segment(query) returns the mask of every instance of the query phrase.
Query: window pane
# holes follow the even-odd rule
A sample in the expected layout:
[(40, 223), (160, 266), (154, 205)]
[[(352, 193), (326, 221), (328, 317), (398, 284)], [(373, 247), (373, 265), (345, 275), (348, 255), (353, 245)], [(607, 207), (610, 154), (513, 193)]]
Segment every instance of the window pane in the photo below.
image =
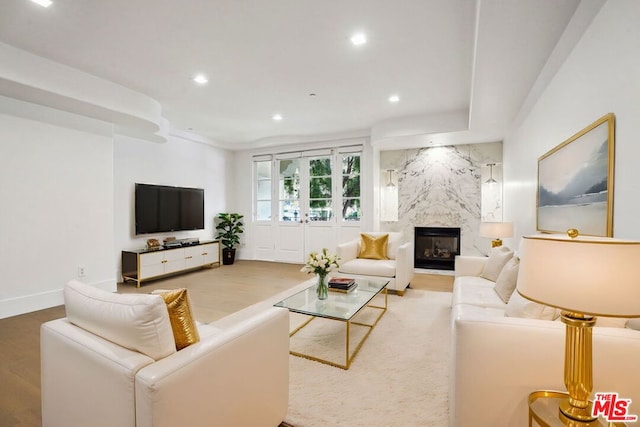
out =
[(360, 155), (346, 155), (343, 157), (342, 174), (346, 175), (355, 174), (360, 174)]
[(279, 203), (280, 207), (279, 206), (280, 212), (280, 216), (279, 221), (299, 221), (299, 201), (295, 201), (282, 201)]
[(271, 162), (269, 161), (264, 161), (262, 162), (256, 162), (256, 175), (258, 180), (271, 178)]
[(292, 159), (290, 160), (280, 160), (279, 164), (280, 166), (280, 177), (291, 177), (299, 175), (299, 159)]
[(356, 154), (347, 154), (342, 157), (342, 219), (345, 221), (359, 221), (361, 217), (361, 211), (360, 198), (361, 194), (360, 173), (360, 153)]
[(256, 204), (256, 220), (270, 220), (271, 218), (271, 201), (258, 201)]
[(281, 185), (279, 193), (279, 199), (284, 200), (299, 199), (299, 190), (300, 182), (299, 178), (291, 179), (292, 178), (287, 178), (280, 181)]
[(309, 219), (311, 221), (328, 221), (332, 218), (333, 214), (332, 209), (332, 199), (321, 199), (319, 200), (310, 200)]
[(262, 181), (258, 181), (257, 186), (257, 195), (256, 193), (257, 200), (270, 200), (271, 198), (271, 180), (264, 180)]
[(272, 214), (271, 199), (272, 197), (271, 192), (272, 184), (271, 175), (272, 161), (261, 161), (259, 162), (255, 162), (256, 191), (255, 192), (255, 219), (258, 221), (267, 221), (271, 219)]
[(278, 221), (298, 221), (300, 216), (300, 207), (299, 203), (300, 193), (300, 159), (284, 159), (279, 161), (279, 210)]
[(360, 176), (352, 176), (354, 177), (343, 176), (343, 191), (342, 195), (344, 198), (355, 197), (360, 197)]
[(347, 221), (359, 221), (361, 216), (360, 199), (343, 199), (343, 219)]
[(318, 158), (310, 160), (310, 176), (331, 176), (331, 163), (330, 158), (326, 158)]
[(332, 185), (332, 181), (330, 177), (326, 177), (324, 178), (311, 178), (309, 183), (310, 191), (309, 191), (311, 199), (320, 198), (330, 198), (332, 195), (331, 187)]

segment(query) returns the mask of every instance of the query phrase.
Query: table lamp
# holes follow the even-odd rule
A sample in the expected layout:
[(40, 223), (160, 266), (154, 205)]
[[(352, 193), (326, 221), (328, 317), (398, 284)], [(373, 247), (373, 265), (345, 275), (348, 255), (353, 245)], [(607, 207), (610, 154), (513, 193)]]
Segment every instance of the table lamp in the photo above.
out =
[(502, 246), (502, 237), (513, 237), (513, 222), (481, 222), (480, 227), (479, 233), (481, 237), (493, 238), (492, 243), (492, 248)]
[(524, 298), (563, 310), (561, 317), (566, 326), (564, 371), (564, 382), (569, 396), (560, 403), (560, 412), (571, 420), (587, 422), (597, 419), (592, 414), (592, 403), (589, 399), (593, 388), (592, 363), (592, 329), (596, 321), (596, 316), (625, 317), (640, 317), (640, 242), (601, 237), (581, 237), (576, 229), (569, 229), (566, 235), (540, 235), (523, 237), (520, 248), (520, 263), (516, 289)]

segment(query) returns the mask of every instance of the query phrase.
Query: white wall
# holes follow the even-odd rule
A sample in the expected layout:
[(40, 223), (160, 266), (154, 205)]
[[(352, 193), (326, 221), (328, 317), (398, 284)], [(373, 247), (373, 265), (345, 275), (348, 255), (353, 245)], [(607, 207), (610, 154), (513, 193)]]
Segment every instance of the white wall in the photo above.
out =
[(171, 136), (167, 143), (150, 142), (113, 134), (113, 125), (61, 111), (0, 96), (0, 235), (2, 239), (0, 250), (0, 318), (6, 317), (63, 304), (62, 290), (65, 283), (78, 276), (78, 267), (83, 266), (87, 275), (79, 280), (115, 292), (117, 282), (121, 280), (120, 254), (122, 249), (142, 248), (150, 236), (134, 236), (134, 183), (139, 182), (205, 188), (205, 230), (175, 233), (176, 237), (198, 237), (204, 240), (213, 238), (215, 233), (213, 219), (218, 212), (227, 210), (235, 193), (227, 178), (234, 155), (228, 151)]
[(85, 266), (86, 277), (81, 280), (112, 291), (116, 286), (113, 226), (113, 144), (108, 132), (112, 127), (77, 116), (5, 98), (0, 98), (0, 218), (0, 278), (0, 318), (62, 304), (62, 289), (65, 283), (77, 276), (79, 266)]
[[(233, 154), (226, 150), (172, 136), (167, 143), (157, 143), (116, 135), (114, 152), (115, 218), (115, 242), (117, 257), (116, 268), (118, 280), (121, 280), (120, 250), (143, 248), (148, 238), (162, 238), (173, 235), (178, 238), (197, 237), (203, 240), (215, 238), (214, 217), (220, 212), (227, 211), (234, 189), (226, 177), (226, 173), (233, 161)], [(134, 195), (135, 183), (145, 183), (200, 188), (205, 189), (205, 230), (200, 230), (136, 236), (134, 222)]]
[(614, 213), (614, 237), (640, 239), (640, 228), (637, 223), (640, 212), (640, 171), (638, 164), (640, 153), (638, 122), (640, 115), (640, 3), (635, 0), (609, 0), (602, 8), (556, 75), (530, 112), (505, 140), (504, 148), (505, 178), (505, 220), (514, 220), (515, 238), (536, 232), (536, 204), (537, 158), (605, 114), (611, 112), (616, 114), (615, 148)]

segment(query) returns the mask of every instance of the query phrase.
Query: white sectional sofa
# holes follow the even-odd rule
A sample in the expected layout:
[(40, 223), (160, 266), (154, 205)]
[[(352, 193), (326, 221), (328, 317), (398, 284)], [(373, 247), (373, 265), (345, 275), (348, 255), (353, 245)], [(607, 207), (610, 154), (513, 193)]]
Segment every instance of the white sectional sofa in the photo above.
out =
[(48, 427), (103, 426), (108, 427), (219, 426), (277, 426), (284, 419), (288, 405), (289, 381), (289, 310), (274, 307), (269, 303), (260, 303), (206, 325), (197, 325), (201, 341), (177, 351), (166, 305), (161, 296), (142, 294), (112, 294), (78, 283), (71, 283), (64, 288), (67, 317), (44, 323), (41, 328), (41, 364), (42, 426)]
[[(527, 400), (529, 393), (536, 390), (565, 390), (563, 379), (565, 341), (565, 325), (556, 317), (560, 314), (554, 309), (524, 300), (516, 291), (505, 302), (496, 291), (496, 282), (482, 277), (489, 257), (457, 256), (456, 261), (452, 308), (452, 368), (450, 398), (451, 425), (455, 427), (479, 426), (504, 427), (527, 426), (528, 409)], [(626, 320), (600, 318), (593, 330), (593, 392), (618, 392), (621, 398), (631, 398), (630, 413), (640, 415), (640, 370), (637, 365), (640, 358), (640, 331), (625, 328)], [(517, 264), (517, 259), (510, 260), (512, 269), (503, 273), (513, 275), (513, 264)]]
[(413, 242), (402, 242), (402, 233), (394, 232), (366, 232), (366, 234), (376, 237), (388, 234), (387, 255), (388, 259), (371, 259), (359, 258), (361, 238), (351, 240), (337, 246), (337, 255), (339, 259), (339, 267), (338, 272), (340, 276), (357, 278), (361, 277), (371, 279), (377, 278), (390, 281), (386, 289), (394, 291), (399, 295), (403, 295), (405, 290), (414, 276), (413, 255)]

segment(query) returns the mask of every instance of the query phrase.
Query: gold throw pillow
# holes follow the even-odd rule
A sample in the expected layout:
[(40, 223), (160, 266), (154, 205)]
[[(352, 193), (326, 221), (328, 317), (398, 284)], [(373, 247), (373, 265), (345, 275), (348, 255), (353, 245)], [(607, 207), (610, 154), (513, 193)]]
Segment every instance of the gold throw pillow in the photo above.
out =
[(389, 235), (386, 234), (375, 237), (361, 232), (361, 239), (360, 252), (357, 258), (384, 260), (388, 259), (387, 254), (387, 246)]
[(192, 314), (187, 292), (187, 289), (182, 288), (180, 289), (158, 292), (163, 298), (166, 304), (169, 314), (170, 321), (175, 340), (176, 350), (180, 350), (190, 345), (200, 341), (199, 334), (194, 320)]

